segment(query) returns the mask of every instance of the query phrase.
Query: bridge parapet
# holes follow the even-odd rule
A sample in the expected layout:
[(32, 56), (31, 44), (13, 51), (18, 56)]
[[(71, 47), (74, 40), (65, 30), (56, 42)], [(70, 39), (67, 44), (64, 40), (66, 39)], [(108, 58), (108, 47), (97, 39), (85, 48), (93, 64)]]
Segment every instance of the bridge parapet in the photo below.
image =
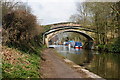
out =
[(82, 25), (72, 22), (68, 22), (64, 23), (61, 23), (53, 25), (51, 25), (51, 28), (54, 28), (62, 26), (80, 26)]

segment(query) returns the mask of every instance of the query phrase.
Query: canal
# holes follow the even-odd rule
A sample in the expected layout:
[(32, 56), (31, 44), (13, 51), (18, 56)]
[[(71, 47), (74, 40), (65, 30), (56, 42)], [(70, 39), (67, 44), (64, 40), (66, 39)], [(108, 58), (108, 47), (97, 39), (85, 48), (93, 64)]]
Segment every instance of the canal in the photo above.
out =
[(55, 49), (56, 49), (58, 53), (70, 60), (86, 69), (104, 78), (109, 79), (107, 78), (111, 79), (116, 78), (120, 79), (120, 54), (107, 53), (103, 52), (101, 53), (96, 51), (90, 50), (85, 50), (83, 49), (77, 50), (73, 48), (70, 48), (66, 46), (58, 45), (60, 46), (56, 46)]

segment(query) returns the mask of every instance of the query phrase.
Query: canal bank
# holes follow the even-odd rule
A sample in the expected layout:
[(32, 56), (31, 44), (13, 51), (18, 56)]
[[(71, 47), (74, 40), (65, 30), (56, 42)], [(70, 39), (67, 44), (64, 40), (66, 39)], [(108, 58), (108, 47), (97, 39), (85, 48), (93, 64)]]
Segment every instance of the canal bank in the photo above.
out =
[(67, 59), (62, 57), (58, 56), (60, 54), (56, 54), (57, 52), (53, 49), (47, 49), (43, 51), (42, 54), (42, 55), (44, 59), (41, 63), (41, 68), (42, 78), (94, 78), (98, 79), (96, 78), (102, 78), (100, 77), (95, 74), (92, 74), (94, 73), (87, 71), (89, 70), (84, 69), (78, 65)]
[(56, 46), (55, 49), (59, 54), (70, 60), (86, 69), (104, 78), (109, 80), (110, 79), (120, 79), (120, 56), (119, 54), (109, 53), (94, 51), (94, 50), (78, 49), (70, 48), (66, 46)]

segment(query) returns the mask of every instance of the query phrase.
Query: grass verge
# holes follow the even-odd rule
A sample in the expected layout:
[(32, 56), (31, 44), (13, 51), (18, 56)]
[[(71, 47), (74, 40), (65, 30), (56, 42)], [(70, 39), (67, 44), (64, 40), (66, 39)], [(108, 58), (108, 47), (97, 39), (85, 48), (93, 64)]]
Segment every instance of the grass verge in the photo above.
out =
[(2, 59), (2, 77), (5, 78), (40, 78), (40, 70), (39, 72), (40, 68), (40, 56), (36, 54), (32, 54), (31, 52), (31, 54), (27, 54), (19, 51), (15, 49), (9, 48), (4, 46), (3, 48), (2, 46), (2, 56), (3, 54)]

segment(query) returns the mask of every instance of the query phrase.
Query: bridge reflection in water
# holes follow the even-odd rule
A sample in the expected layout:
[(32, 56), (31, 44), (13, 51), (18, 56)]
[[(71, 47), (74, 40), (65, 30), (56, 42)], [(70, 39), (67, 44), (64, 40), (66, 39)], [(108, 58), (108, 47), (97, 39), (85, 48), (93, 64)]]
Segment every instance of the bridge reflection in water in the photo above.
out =
[(106, 53), (102, 52), (104, 53), (98, 53), (97, 51), (89, 50), (83, 50), (85, 49), (77, 50), (73, 49), (75, 48), (70, 48), (66, 46), (61, 45), (57, 46), (58, 45), (54, 46), (55, 48), (58, 52), (58, 53), (72, 61), (75, 62), (75, 63), (80, 65), (92, 72), (95, 73), (104, 78), (119, 78), (120, 80), (120, 54)]

